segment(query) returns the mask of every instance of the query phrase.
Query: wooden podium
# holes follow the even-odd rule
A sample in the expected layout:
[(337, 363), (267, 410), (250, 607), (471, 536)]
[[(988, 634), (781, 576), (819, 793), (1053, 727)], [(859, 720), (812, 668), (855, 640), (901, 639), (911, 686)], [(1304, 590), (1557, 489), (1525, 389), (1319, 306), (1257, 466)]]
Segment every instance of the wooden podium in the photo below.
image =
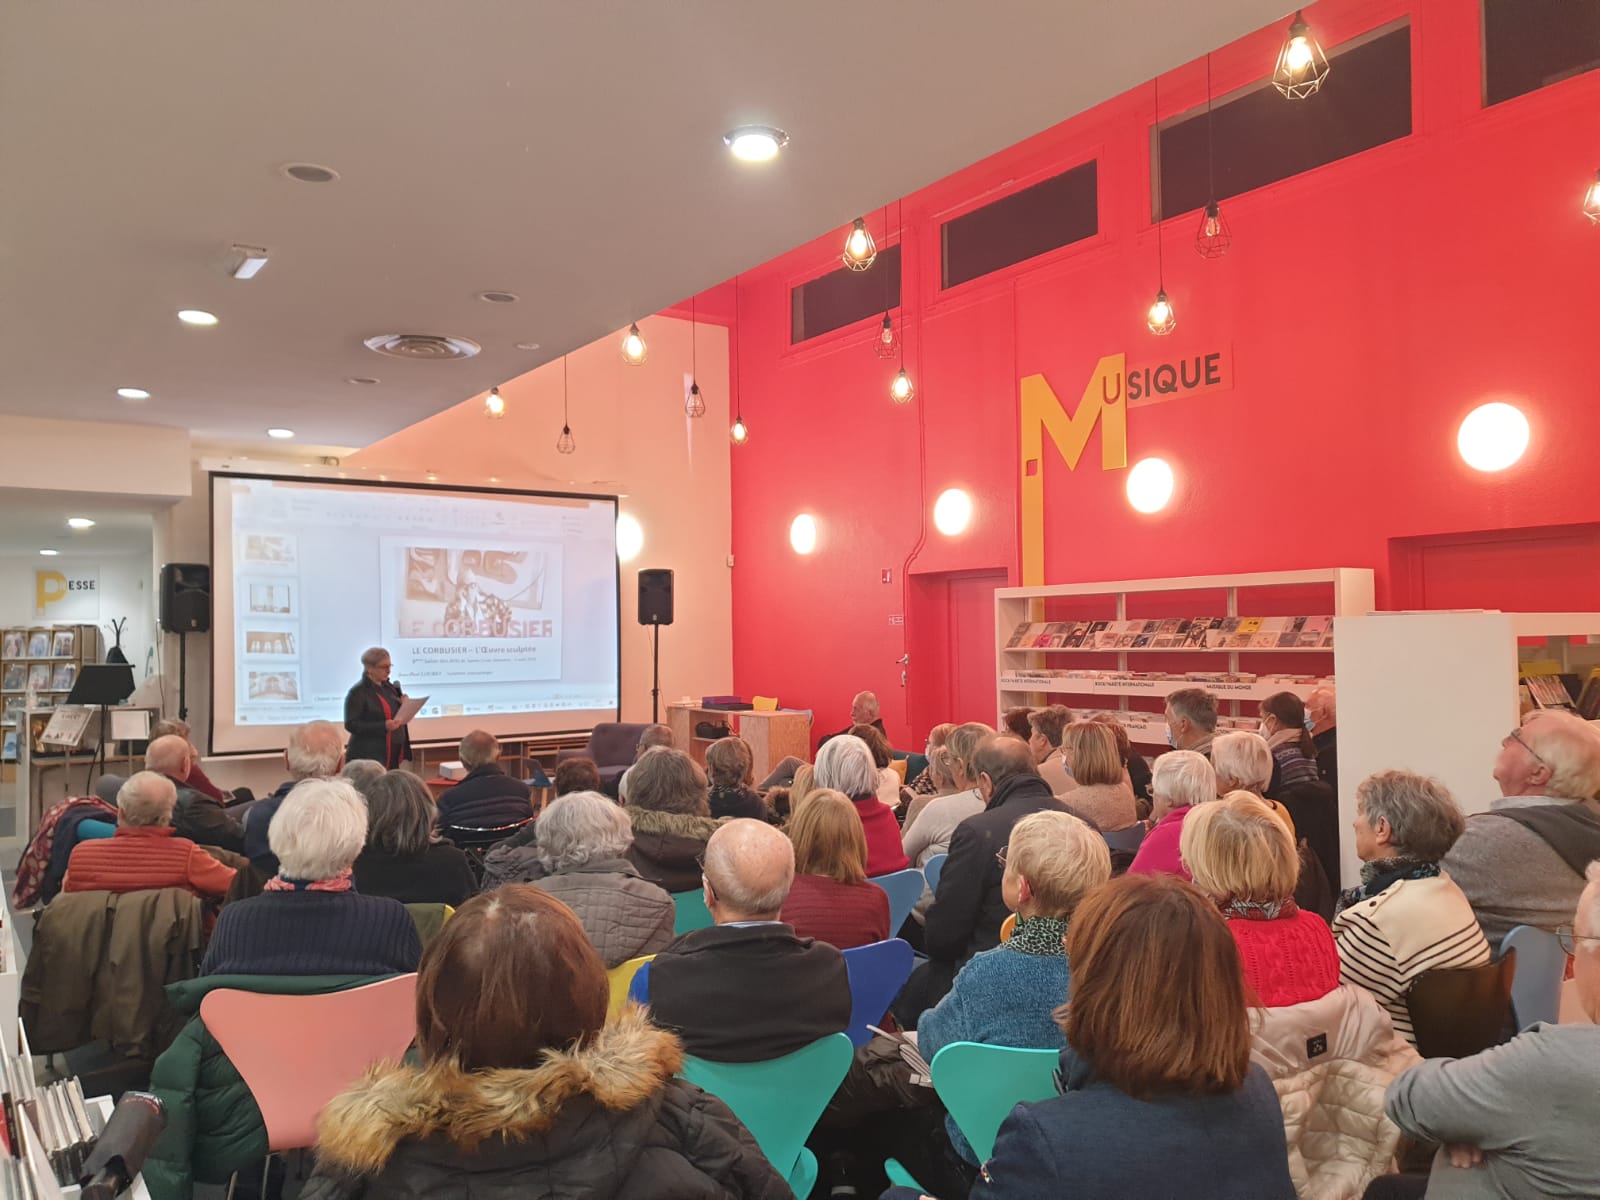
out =
[(671, 703), (667, 707), (668, 723), (677, 746), (686, 749), (697, 763), (704, 767), (706, 748), (716, 740), (694, 736), (695, 727), (702, 722), (724, 722), (751, 747), (754, 777), (761, 781), (784, 757), (793, 756), (809, 761), (812, 715), (808, 710), (732, 711)]

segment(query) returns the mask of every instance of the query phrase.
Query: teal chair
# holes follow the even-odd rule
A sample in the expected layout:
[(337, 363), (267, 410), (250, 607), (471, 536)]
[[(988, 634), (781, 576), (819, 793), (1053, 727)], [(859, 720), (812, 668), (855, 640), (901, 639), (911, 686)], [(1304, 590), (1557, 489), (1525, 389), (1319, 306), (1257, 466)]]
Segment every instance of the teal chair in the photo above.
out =
[(1559, 1020), (1560, 996), (1567, 963), (1567, 956), (1556, 936), (1541, 929), (1520, 925), (1508, 931), (1502, 942), (1502, 953), (1513, 949), (1516, 953), (1516, 968), (1512, 983), (1511, 998), (1514, 1019), (1519, 1032), (1538, 1022), (1555, 1023)]
[(687, 1056), (680, 1075), (723, 1101), (744, 1124), (775, 1169), (786, 1178), (796, 1197), (807, 1197), (819, 1176), (815, 1155), (803, 1145), (851, 1066), (854, 1051), (848, 1037), (841, 1033), (826, 1036), (786, 1056), (760, 1063), (720, 1063)]
[(703, 889), (698, 889), (671, 894), (675, 905), (675, 917), (674, 934), (679, 936), (692, 931), (710, 927), (715, 923), (705, 902)]
[(922, 871), (916, 868), (909, 868), (904, 870), (868, 879), (869, 883), (875, 884), (888, 894), (890, 913), (889, 935), (892, 939), (896, 936), (924, 891), (925, 881)]
[(939, 880), (947, 858), (947, 854), (940, 853), (929, 858), (922, 868), (927, 888), (936, 894)]

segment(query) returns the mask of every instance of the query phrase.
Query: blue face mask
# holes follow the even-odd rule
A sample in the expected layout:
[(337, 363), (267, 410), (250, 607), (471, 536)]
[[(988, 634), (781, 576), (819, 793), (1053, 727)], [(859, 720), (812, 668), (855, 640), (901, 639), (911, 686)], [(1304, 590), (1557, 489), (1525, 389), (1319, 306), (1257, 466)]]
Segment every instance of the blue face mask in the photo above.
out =
[(1166, 730), (1166, 740), (1170, 748), (1176, 749), (1177, 745), (1175, 741), (1171, 727), (1169, 725)]
[(1309, 732), (1314, 731), (1316, 721), (1308, 712), (1304, 718), (1303, 722), (1305, 729)]

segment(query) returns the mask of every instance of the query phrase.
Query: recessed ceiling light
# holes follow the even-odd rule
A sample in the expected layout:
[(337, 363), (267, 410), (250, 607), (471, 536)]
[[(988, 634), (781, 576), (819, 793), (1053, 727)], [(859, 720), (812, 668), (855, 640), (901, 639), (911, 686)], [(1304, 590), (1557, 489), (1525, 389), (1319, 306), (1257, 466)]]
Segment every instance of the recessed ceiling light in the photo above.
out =
[(367, 386), (380, 384), (380, 380), (375, 377), (369, 377), (354, 376), (345, 378), (347, 383)]
[(735, 157), (747, 162), (766, 162), (774, 159), (789, 140), (787, 133), (773, 126), (761, 125), (746, 125), (737, 127), (724, 135), (724, 141)]
[(82, 517), (71, 517), (66, 520), (69, 527), (76, 530), (85, 530), (94, 527), (96, 523), (93, 519)]
[(281, 168), (283, 174), (297, 181), (309, 183), (326, 183), (337, 181), (340, 176), (335, 170), (324, 166), (308, 163), (290, 163)]
[(524, 351), (538, 351), (541, 347), (541, 343), (534, 341), (522, 341), (514, 344), (516, 349)]
[(191, 326), (208, 327), (218, 325), (218, 318), (213, 314), (204, 310), (186, 309), (177, 313), (178, 319), (182, 322)]
[(289, 439), (294, 437), (294, 431), (286, 428), (276, 427), (267, 429), (268, 436), (275, 439)]
[(58, 556), (60, 552), (55, 549), (39, 549), (39, 554), (43, 556)]
[(260, 247), (235, 244), (230, 249), (230, 272), (233, 278), (243, 280), (253, 279), (268, 262), (268, 251)]
[(504, 304), (515, 303), (519, 298), (517, 294), (506, 291), (491, 290), (479, 293), (478, 298), (483, 301), (498, 304)]
[(151, 393), (145, 389), (129, 387), (116, 388), (116, 394), (123, 399), (136, 401), (150, 399)]

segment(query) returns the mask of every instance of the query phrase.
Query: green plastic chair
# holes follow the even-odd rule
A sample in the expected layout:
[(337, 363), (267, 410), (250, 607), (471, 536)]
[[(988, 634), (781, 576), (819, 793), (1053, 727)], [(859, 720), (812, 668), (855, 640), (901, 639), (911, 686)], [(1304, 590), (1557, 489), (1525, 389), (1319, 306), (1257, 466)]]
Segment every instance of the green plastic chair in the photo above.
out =
[(746, 1127), (775, 1169), (785, 1176), (796, 1197), (808, 1197), (817, 1180), (818, 1166), (815, 1156), (804, 1144), (848, 1071), (854, 1051), (846, 1034), (828, 1035), (786, 1056), (760, 1063), (722, 1063), (686, 1056), (681, 1076), (724, 1101)]
[(714, 921), (705, 902), (703, 889), (698, 889), (671, 894), (675, 905), (675, 921), (674, 932), (677, 937), (689, 932), (713, 926)]

